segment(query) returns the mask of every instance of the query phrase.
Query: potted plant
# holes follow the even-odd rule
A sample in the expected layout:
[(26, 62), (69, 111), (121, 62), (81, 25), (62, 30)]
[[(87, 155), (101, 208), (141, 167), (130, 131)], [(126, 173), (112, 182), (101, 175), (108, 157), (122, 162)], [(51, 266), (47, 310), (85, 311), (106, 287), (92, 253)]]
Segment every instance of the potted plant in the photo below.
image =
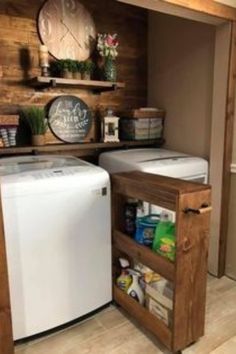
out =
[(61, 65), (59, 60), (54, 60), (50, 62), (50, 73), (51, 77), (60, 77), (61, 75)]
[(80, 63), (81, 65), (80, 70), (82, 79), (86, 80), (90, 80), (95, 67), (94, 63), (90, 60), (85, 60), (87, 61), (84, 61)]
[(44, 145), (45, 141), (45, 134), (48, 126), (47, 121), (45, 114), (45, 112), (43, 108), (34, 107), (30, 107), (22, 110), (20, 116), (21, 114), (21, 117), (26, 123), (29, 127), (31, 131), (32, 137), (32, 145), (37, 146)]
[(82, 79), (81, 78), (81, 63), (83, 63), (77, 60), (74, 61), (74, 66), (73, 77), (78, 80)]
[(73, 72), (75, 69), (75, 65), (74, 60), (68, 59), (61, 59), (59, 62), (59, 63), (61, 74), (63, 78), (72, 79), (73, 77)]

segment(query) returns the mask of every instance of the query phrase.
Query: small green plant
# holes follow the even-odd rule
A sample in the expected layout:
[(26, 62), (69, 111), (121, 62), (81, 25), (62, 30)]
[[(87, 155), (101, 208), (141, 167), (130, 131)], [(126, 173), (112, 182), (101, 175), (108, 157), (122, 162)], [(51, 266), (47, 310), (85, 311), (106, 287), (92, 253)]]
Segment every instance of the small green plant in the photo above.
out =
[(73, 63), (75, 63), (76, 71), (74, 72), (79, 72), (80, 74), (81, 70), (82, 62), (81, 62), (77, 60)]
[(44, 135), (46, 131), (48, 126), (46, 116), (45, 118), (45, 113), (44, 109), (36, 107), (30, 107), (23, 109), (20, 113), (21, 119), (26, 122), (29, 127), (31, 131), (32, 135)]
[(66, 70), (70, 72), (75, 72), (76, 70), (76, 65), (74, 60), (70, 59), (61, 59), (63, 60), (59, 60), (59, 67), (61, 72), (66, 71)]
[(50, 64), (50, 72), (52, 77), (59, 77), (61, 73), (61, 66), (60, 61), (56, 60), (55, 61), (51, 61)]
[(92, 74), (95, 68), (95, 64), (90, 60), (87, 60), (80, 63), (81, 64), (81, 68), (80, 71), (83, 75), (85, 73), (88, 74)]
[(71, 62), (70, 67), (72, 72), (75, 73), (78, 71), (77, 68), (77, 64), (75, 60), (71, 60)]

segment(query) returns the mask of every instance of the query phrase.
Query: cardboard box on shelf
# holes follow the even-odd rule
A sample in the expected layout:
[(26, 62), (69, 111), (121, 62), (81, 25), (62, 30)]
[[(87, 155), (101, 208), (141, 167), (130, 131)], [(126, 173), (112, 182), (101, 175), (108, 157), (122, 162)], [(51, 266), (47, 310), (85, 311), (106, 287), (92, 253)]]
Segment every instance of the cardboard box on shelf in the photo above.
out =
[(159, 280), (145, 285), (146, 305), (150, 312), (156, 316), (164, 322), (167, 326), (171, 325), (173, 306), (173, 292), (172, 283), (163, 278)]
[(168, 326), (170, 327), (172, 323), (172, 311), (153, 299), (153, 298), (147, 295), (146, 296), (146, 306), (151, 313), (161, 320)]

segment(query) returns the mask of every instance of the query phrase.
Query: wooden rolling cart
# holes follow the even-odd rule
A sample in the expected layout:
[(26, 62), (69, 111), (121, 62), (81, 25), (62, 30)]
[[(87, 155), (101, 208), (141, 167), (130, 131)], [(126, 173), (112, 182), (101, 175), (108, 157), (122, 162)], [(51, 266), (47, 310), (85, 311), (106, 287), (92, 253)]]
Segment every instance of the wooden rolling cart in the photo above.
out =
[[(205, 185), (139, 172), (118, 173), (112, 176), (113, 237), (113, 270), (114, 280), (118, 274), (117, 264), (118, 257), (123, 254), (149, 267), (162, 276), (173, 283), (174, 289), (172, 319), (172, 326), (168, 327), (163, 321), (158, 318), (116, 286), (114, 281), (114, 300), (132, 316), (144, 327), (154, 334), (168, 349), (174, 352), (180, 351), (200, 338), (204, 333), (205, 306), (207, 273), (207, 261), (208, 249), (211, 189), (209, 185)], [(124, 233), (124, 204), (128, 197), (145, 201), (176, 212), (176, 261), (172, 262), (154, 252), (150, 249), (137, 243), (130, 237)]]

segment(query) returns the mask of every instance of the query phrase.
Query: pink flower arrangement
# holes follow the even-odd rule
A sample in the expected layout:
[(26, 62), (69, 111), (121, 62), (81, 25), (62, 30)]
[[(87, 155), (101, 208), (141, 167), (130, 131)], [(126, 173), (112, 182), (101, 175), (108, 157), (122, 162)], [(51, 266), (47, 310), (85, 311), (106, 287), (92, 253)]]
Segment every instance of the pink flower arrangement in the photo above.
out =
[(115, 59), (117, 56), (118, 55), (117, 48), (119, 44), (119, 43), (117, 39), (117, 34), (112, 34), (114, 35), (108, 34), (98, 34), (97, 48), (99, 53), (102, 57), (109, 57), (113, 59)]

